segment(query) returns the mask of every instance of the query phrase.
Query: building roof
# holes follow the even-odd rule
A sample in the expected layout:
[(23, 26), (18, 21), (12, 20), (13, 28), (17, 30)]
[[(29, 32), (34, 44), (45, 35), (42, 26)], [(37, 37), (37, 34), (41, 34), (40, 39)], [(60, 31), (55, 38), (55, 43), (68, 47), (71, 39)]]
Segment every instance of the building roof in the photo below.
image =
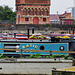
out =
[(72, 13), (69, 13), (65, 12), (65, 13), (59, 16), (59, 18), (65, 18), (65, 16), (70, 14)]
[[(56, 21), (57, 19), (57, 14), (51, 14), (50, 17), (50, 21)], [(62, 14), (58, 14), (58, 19), (59, 21), (59, 16)]]
[(72, 18), (61, 18), (63, 19), (67, 20), (65, 19), (70, 20), (75, 20)]

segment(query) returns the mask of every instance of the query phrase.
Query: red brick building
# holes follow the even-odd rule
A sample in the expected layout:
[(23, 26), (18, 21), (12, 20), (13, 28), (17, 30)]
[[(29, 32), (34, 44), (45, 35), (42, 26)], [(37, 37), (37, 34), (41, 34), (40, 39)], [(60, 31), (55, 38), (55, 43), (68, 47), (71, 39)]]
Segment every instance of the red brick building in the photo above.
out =
[(50, 0), (16, 0), (16, 12), (17, 10), (16, 19), (16, 24), (49, 24), (50, 22)]
[(65, 25), (74, 25), (74, 19), (71, 18), (71, 13), (69, 13), (65, 12), (64, 14), (60, 15), (59, 19), (60, 17), (60, 24)]

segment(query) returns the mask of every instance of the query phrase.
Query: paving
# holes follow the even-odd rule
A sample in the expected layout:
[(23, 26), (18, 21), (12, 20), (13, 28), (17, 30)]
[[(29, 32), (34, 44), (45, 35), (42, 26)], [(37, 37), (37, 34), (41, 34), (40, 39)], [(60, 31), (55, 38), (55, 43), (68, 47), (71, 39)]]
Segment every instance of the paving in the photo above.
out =
[[(61, 59), (60, 60), (57, 59), (56, 61), (54, 59), (16, 59), (16, 60), (13, 60), (14, 62), (11, 62), (11, 61), (7, 60), (8, 62), (6, 62), (6, 60), (4, 61), (4, 59), (3, 60), (1, 59), (0, 60), (2, 60), (2, 62), (0, 61), (0, 74), (48, 74), (48, 75), (51, 75), (53, 68), (56, 68), (56, 69), (64, 69), (64, 68), (69, 68), (69, 67), (72, 67), (72, 61), (71, 60), (66, 60), (67, 62), (62, 61), (62, 62), (56, 62), (56, 61), (61, 61)], [(49, 62), (44, 63), (44, 61), (49, 61)], [(31, 63), (30, 62), (29, 63), (25, 61), (31, 61)], [(38, 63), (37, 61), (41, 61), (41, 63)], [(50, 62), (50, 61), (55, 61), (54, 63), (53, 62)], [(33, 60), (34, 62), (32, 62)], [(16, 63), (16, 62), (18, 62)], [(5, 63), (6, 62), (6, 63)], [(18, 63), (19, 62), (19, 63)]]

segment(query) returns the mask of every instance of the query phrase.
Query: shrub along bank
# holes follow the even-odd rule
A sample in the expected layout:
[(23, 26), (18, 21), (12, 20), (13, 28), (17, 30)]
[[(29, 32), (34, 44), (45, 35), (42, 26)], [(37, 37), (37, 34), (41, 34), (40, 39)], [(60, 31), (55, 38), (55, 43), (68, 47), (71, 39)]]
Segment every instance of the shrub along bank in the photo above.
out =
[[(69, 55), (64, 55), (56, 54), (47, 56), (49, 55), (46, 55), (42, 56), (39, 54), (32, 54), (29, 56), (25, 56), (22, 58), (62, 58), (70, 60), (74, 59), (73, 58), (68, 56)], [(11, 57), (5, 56), (2, 54), (0, 54), (0, 58), (16, 58), (13, 56)]]

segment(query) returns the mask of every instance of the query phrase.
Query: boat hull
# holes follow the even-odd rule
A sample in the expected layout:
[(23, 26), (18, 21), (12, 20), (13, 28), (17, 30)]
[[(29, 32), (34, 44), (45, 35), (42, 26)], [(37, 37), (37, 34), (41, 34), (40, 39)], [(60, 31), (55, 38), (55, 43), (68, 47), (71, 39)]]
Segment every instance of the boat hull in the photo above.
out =
[[(11, 49), (19, 49), (24, 50), (22, 53), (23, 55), (29, 55), (34, 54), (38, 54), (38, 53), (42, 55), (50, 55), (50, 52), (43, 52), (44, 51), (69, 51), (69, 43), (66, 43), (62, 42), (64, 43), (60, 42), (56, 43), (48, 42), (0, 42), (0, 48), (3, 49), (10, 49), (10, 51), (6, 50), (0, 50), (0, 54), (3, 53), (4, 54), (13, 55), (17, 55), (21, 54), (21, 52), (22, 51), (11, 51)], [(39, 51), (39, 52), (38, 52), (24, 51), (26, 50), (39, 50)], [(59, 54), (68, 55), (68, 53), (51, 53), (54, 54)], [(40, 50), (42, 50), (42, 51), (41, 53)]]

